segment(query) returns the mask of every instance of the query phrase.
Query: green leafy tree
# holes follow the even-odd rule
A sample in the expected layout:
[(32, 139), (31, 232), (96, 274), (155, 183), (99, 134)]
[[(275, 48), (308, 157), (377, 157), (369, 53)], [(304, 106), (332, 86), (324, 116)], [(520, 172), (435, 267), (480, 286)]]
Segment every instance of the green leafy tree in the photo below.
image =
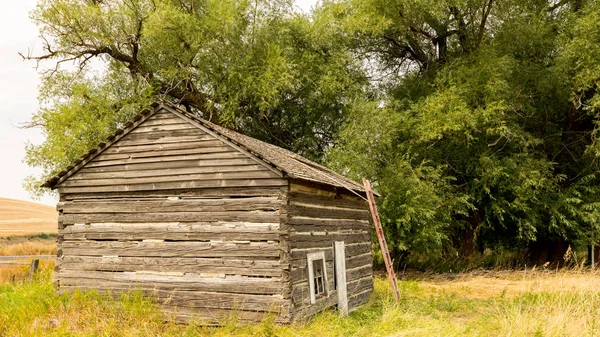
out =
[[(350, 98), (362, 92), (367, 81), (357, 62), (345, 47), (343, 34), (329, 26), (326, 17), (312, 16), (295, 12), (291, 1), (277, 0), (240, 1), (202, 0), (43, 0), (32, 13), (32, 18), (39, 27), (45, 44), (42, 55), (24, 55), (28, 60), (57, 62), (57, 68), (46, 71), (40, 95), (42, 107), (32, 121), (32, 126), (41, 127), (48, 138), (42, 145), (29, 145), (26, 159), (29, 164), (44, 168), (44, 175), (30, 180), (31, 189), (104, 138), (141, 107), (158, 98), (168, 99), (217, 123), (228, 126), (318, 160), (333, 139), (344, 119)], [(102, 64), (100, 73), (90, 64)], [(74, 63), (76, 67), (64, 67), (64, 63)]]
[(329, 153), (331, 163), (355, 176), (371, 175), (383, 193), (382, 216), (397, 253), (423, 251), (436, 255), (452, 252), (464, 257), (484, 248), (529, 248), (533, 258), (542, 260), (562, 257), (560, 249), (570, 243), (586, 243), (598, 228), (597, 130), (596, 99), (598, 72), (598, 33), (598, 7), (597, 2), (563, 1), (557, 2), (517, 0), (513, 1), (350, 1), (327, 4), (355, 38), (352, 44), (356, 54), (367, 60), (380, 88), (378, 99), (366, 109), (354, 111), (339, 134), (339, 146)]
[[(212, 120), (332, 165), (356, 179), (370, 177), (384, 197), (379, 204), (393, 254), (411, 253), (466, 256), (485, 249), (528, 249), (534, 259), (543, 261), (560, 258), (566, 245), (596, 243), (600, 220), (598, 161), (599, 156), (600, 4), (598, 0), (441, 0), (350, 0), (328, 1), (310, 14), (295, 13), (289, 0), (240, 1), (192, 0), (43, 0), (32, 14), (46, 42), (42, 55), (26, 55), (26, 59), (42, 61), (49, 59), (59, 62), (59, 67), (45, 73), (40, 94), (41, 108), (30, 124), (42, 128), (48, 138), (42, 145), (28, 146), (27, 163), (44, 168), (44, 175), (31, 180), (32, 187), (95, 145), (141, 108), (157, 98), (169, 99)], [(97, 73), (88, 63), (96, 59), (105, 66)], [(75, 62), (75, 70), (60, 66), (66, 62)]]

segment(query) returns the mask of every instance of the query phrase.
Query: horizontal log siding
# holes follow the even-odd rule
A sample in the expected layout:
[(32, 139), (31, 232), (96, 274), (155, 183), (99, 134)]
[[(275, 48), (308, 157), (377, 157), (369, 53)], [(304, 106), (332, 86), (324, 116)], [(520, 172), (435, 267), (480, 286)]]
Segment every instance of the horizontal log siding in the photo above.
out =
[(60, 185), (58, 257), (55, 277), (61, 292), (70, 292), (76, 289), (94, 289), (103, 292), (114, 292), (138, 289), (155, 298), (166, 310), (176, 313), (179, 319), (186, 320), (193, 317), (208, 323), (218, 323), (220, 319), (233, 315), (242, 320), (256, 320), (274, 312), (279, 323), (289, 322), (291, 305), (289, 253), (281, 251), (288, 245), (282, 221), (286, 216), (288, 182), (259, 163), (170, 113), (157, 113), (99, 155)]
[(198, 189), (264, 187), (282, 187), (288, 184), (277, 175), (250, 157), (175, 115), (165, 111), (157, 113), (144, 122), (99, 154), (67, 180), (58, 185), (58, 191), (62, 194), (85, 194), (165, 190)]
[[(366, 202), (344, 191), (337, 192), (333, 189), (311, 184), (301, 183), (293, 181), (290, 185), (290, 192), (288, 198), (288, 221), (290, 240), (290, 255), (293, 309), (292, 314), (292, 320), (299, 320), (326, 308), (337, 305), (337, 294), (334, 288), (333, 241), (345, 241), (347, 290), (350, 311), (367, 300), (372, 291), (373, 285), (371, 246), (369, 230), (369, 215)], [(317, 299), (317, 303), (311, 305), (310, 300), (306, 254), (319, 251), (325, 252), (327, 274), (330, 292), (330, 297)]]
[[(167, 308), (178, 307), (184, 312), (180, 318), (185, 319), (194, 313), (198, 318), (214, 324), (225, 314), (239, 314), (243, 317), (257, 317), (275, 313), (279, 322), (289, 321), (290, 301), (288, 265), (281, 261), (281, 238), (284, 234), (281, 229), (280, 216), (286, 196), (280, 189), (276, 194), (238, 197), (162, 197), (137, 195), (125, 198), (112, 197), (108, 194), (91, 198), (64, 200), (58, 204), (60, 227), (56, 279), (61, 291), (69, 292), (75, 289), (96, 289), (102, 291), (141, 290), (154, 297)], [(207, 317), (212, 310), (215, 315)], [(265, 193), (261, 188), (256, 193)]]

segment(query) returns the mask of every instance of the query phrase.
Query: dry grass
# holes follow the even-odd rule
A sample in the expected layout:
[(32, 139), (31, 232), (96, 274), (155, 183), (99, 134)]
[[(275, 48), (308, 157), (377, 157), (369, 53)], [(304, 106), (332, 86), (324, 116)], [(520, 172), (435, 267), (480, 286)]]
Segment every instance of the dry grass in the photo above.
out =
[(451, 292), (458, 296), (470, 299), (487, 299), (500, 296), (508, 297), (515, 296), (526, 292), (531, 293), (550, 292), (548, 293), (563, 292), (600, 291), (600, 272), (577, 268), (579, 269), (547, 270), (493, 271), (478, 271), (460, 274), (430, 274), (414, 273), (407, 275), (406, 279), (417, 280), (422, 287), (433, 293), (438, 292)]
[(28, 241), (22, 242), (17, 242), (9, 244), (2, 245), (0, 244), (0, 256), (30, 255), (56, 255), (56, 246), (55, 239), (49, 239), (47, 240)]
[(0, 238), (0, 256), (31, 255), (52, 255), (56, 254), (56, 237), (47, 235), (40, 235), (36, 236), (15, 236), (4, 238)]
[(0, 283), (12, 282), (21, 280), (25, 278), (28, 272), (28, 266), (24, 265), (0, 265)]
[(42, 233), (57, 233), (57, 224), (58, 212), (52, 207), (31, 202), (2, 198), (0, 198), (0, 236), (20, 235)]
[[(13, 262), (21, 262), (25, 264), (16, 264), (0, 265), (0, 285), (4, 283), (5, 284), (13, 283), (16, 284), (27, 281), (29, 278), (29, 271), (30, 267), (31, 259), (26, 259), (18, 261), (10, 261)], [(52, 269), (54, 266), (54, 261), (50, 260), (40, 260), (39, 269)]]
[(321, 336), (594, 336), (600, 332), (599, 312), (600, 308), (600, 274), (585, 270), (490, 272), (475, 272), (463, 274), (404, 274), (400, 284), (403, 299), (398, 306), (391, 299), (390, 288), (386, 279), (378, 278), (375, 283), (375, 292), (369, 302), (345, 319), (333, 311), (323, 312), (307, 322), (278, 327), (269, 320), (253, 325), (239, 325), (233, 321), (226, 326), (218, 328), (204, 328), (193, 324), (185, 325), (175, 324), (171, 317), (165, 316), (150, 301), (139, 294), (125, 294), (115, 301), (94, 293), (79, 293), (72, 296), (57, 295), (51, 283), (52, 263), (46, 261), (41, 274), (35, 282), (27, 281), (23, 272), (16, 282), (0, 283), (0, 335), (15, 336), (88, 336), (92, 335), (129, 336)]

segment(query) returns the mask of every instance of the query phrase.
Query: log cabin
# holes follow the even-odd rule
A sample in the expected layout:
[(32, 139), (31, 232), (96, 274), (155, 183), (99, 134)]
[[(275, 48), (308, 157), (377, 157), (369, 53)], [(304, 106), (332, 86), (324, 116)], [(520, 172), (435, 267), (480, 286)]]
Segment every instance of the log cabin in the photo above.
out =
[(166, 102), (160, 102), (141, 112), (104, 143), (100, 144), (43, 185), (59, 191), (59, 228), (55, 282), (59, 292), (92, 289), (115, 294), (121, 291), (140, 290), (156, 299), (163, 310), (183, 321), (193, 319), (204, 324), (216, 324), (232, 316), (241, 321), (260, 321), (269, 315), (282, 324), (300, 320), (327, 308), (335, 308), (346, 314), (368, 300), (373, 288), (373, 279), (369, 214), (363, 186), (297, 154), (217, 125)]

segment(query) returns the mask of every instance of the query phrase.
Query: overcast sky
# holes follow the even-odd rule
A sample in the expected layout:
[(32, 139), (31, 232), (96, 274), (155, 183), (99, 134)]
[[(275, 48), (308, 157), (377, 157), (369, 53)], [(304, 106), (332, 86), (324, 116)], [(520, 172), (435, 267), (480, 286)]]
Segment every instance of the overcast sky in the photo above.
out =
[[(0, 197), (24, 200), (34, 201), (54, 206), (57, 200), (53, 197), (47, 196), (37, 200), (31, 199), (30, 195), (23, 187), (23, 182), (26, 176), (33, 174), (38, 174), (40, 170), (28, 167), (23, 161), (25, 154), (25, 145), (27, 141), (36, 144), (43, 142), (44, 137), (39, 129), (25, 129), (18, 127), (28, 121), (38, 108), (37, 93), (39, 82), (39, 78), (33, 62), (24, 62), (18, 54), (19, 51), (25, 54), (30, 50), (34, 53), (41, 52), (42, 43), (38, 37), (38, 29), (30, 20), (28, 14), (36, 5), (37, 0), (20, 0), (18, 1), (5, 1), (0, 12), (0, 170), (1, 174), (0, 191)], [(296, 0), (297, 6), (307, 12), (319, 0)]]

